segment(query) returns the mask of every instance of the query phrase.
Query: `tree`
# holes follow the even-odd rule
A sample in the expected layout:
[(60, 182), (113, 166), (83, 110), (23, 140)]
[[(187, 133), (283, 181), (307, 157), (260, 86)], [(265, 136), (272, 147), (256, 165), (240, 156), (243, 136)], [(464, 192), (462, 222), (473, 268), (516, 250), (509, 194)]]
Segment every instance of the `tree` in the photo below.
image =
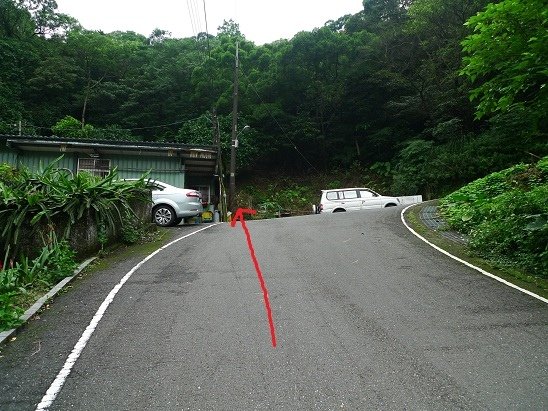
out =
[(34, 25), (33, 30), (36, 35), (49, 37), (54, 36), (64, 36), (68, 31), (81, 28), (77, 20), (72, 17), (65, 14), (59, 13), (56, 10), (58, 6), (55, 0), (13, 0), (15, 4), (19, 9), (24, 10), (30, 14)]
[(464, 66), (461, 72), (477, 85), (470, 94), (470, 98), (478, 102), (476, 117), (481, 118), (490, 114), (512, 110), (517, 105), (527, 106), (536, 113), (539, 119), (545, 118), (548, 107), (548, 91), (546, 85), (548, 74), (546, 63), (548, 59), (548, 11), (545, 0), (504, 0), (497, 4), (491, 4), (482, 12), (470, 18), (465, 24), (474, 31), (461, 43), (466, 54), (463, 60)]
[(84, 125), (79, 121), (73, 117), (67, 116), (57, 122), (52, 128), (53, 134), (60, 137), (75, 138), (87, 138), (92, 131), (94, 127), (88, 124)]
[(33, 35), (34, 31), (34, 24), (30, 14), (27, 10), (16, 5), (13, 0), (0, 0), (0, 38), (27, 38)]
[(157, 43), (160, 43), (171, 37), (171, 32), (157, 28), (153, 30), (153, 31), (147, 40), (149, 45), (153, 45)]
[(233, 38), (239, 40), (243, 39), (244, 37), (240, 31), (239, 24), (235, 22), (231, 19), (227, 20), (229, 21), (224, 20), (222, 25), (217, 28), (218, 33), (218, 37), (226, 37)]
[(81, 30), (69, 32), (64, 48), (64, 59), (72, 61), (73, 71), (77, 76), (76, 85), (76, 101), (80, 102), (81, 124), (85, 125), (89, 111), (94, 109), (91, 104), (95, 102), (95, 109), (101, 112), (99, 101), (103, 102), (102, 109), (112, 110), (112, 102), (123, 87), (121, 80), (131, 68), (131, 62), (136, 50), (140, 47), (139, 38), (132, 40), (117, 33), (110, 35), (100, 32)]

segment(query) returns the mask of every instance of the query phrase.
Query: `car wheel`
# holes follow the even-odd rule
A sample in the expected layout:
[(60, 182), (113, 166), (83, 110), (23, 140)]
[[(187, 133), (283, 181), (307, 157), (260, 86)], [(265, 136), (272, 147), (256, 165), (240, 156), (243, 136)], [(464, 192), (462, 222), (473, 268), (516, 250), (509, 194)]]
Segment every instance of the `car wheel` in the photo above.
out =
[(334, 213), (343, 212), (347, 212), (345, 211), (347, 210), (338, 208), (333, 211)]
[(396, 207), (397, 205), (393, 203), (389, 203), (385, 205), (385, 209), (387, 207)]
[(171, 206), (167, 205), (159, 205), (153, 209), (153, 218), (155, 223), (160, 226), (164, 227), (168, 227), (174, 225), (177, 217), (174, 210)]

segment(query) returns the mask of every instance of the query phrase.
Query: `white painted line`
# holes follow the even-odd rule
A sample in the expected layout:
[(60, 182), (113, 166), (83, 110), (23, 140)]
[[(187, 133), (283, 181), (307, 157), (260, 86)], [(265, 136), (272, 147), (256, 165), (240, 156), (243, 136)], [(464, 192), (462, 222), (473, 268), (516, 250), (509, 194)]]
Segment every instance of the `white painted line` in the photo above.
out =
[(38, 405), (35, 411), (43, 410), (47, 410), (53, 402), (62, 388), (74, 365), (91, 337), (104, 314), (118, 292), (133, 274), (136, 271), (146, 262), (152, 258), (161, 251), (182, 240), (218, 224), (212, 224), (179, 238), (163, 246), (149, 255), (130, 270), (111, 291), (107, 296), (97, 311), (89, 324), (69, 355), (63, 367), (47, 391)]
[(532, 292), (522, 288), (497, 276), (482, 269), (472, 264), (453, 255), (432, 243), (427, 240), (411, 228), (407, 223), (404, 218), (404, 214), (408, 209), (415, 205), (410, 205), (402, 210), (401, 215), (401, 219), (403, 223), (407, 228), (410, 231), (417, 237), (432, 247), (451, 258), (479, 272), (484, 275), (493, 279), (510, 287), (520, 291), (533, 297), (548, 304), (548, 299), (542, 297)]

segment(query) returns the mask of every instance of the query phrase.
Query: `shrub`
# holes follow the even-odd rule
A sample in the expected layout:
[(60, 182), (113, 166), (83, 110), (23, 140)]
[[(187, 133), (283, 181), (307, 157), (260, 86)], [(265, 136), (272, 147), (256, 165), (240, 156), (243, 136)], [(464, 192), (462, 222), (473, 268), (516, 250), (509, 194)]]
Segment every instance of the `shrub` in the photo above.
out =
[(548, 196), (548, 183), (526, 192), (509, 191), (500, 195), (488, 206), (484, 207), (484, 219), (470, 231), (470, 247), (485, 257), (510, 265), (514, 263), (532, 273), (542, 277), (548, 277), (548, 205), (546, 200)]
[(19, 177), (19, 174), (17, 170), (12, 166), (6, 163), (1, 163), (0, 166), (0, 182), (6, 185), (10, 185), (17, 181)]
[(0, 227), (4, 227), (0, 233), (0, 240), (4, 245), (4, 249), (9, 245), (17, 248), (21, 231), (24, 227), (42, 227), (51, 223), (54, 217), (64, 223), (63, 239), (68, 237), (74, 224), (90, 213), (96, 216), (111, 234), (116, 231), (126, 214), (134, 215), (130, 202), (138, 200), (146, 202), (151, 200), (145, 196), (148, 192), (142, 180), (131, 183), (119, 180), (115, 170), (102, 179), (87, 173), (80, 173), (74, 176), (56, 168), (57, 162), (53, 162), (43, 170), (33, 174), (27, 169), (21, 168), (17, 179), (8, 185), (0, 181)]
[[(484, 219), (489, 212), (493, 199), (502, 194), (515, 190), (522, 192), (547, 183), (548, 177), (547, 156), (535, 165), (520, 164), (498, 172), (492, 173), (487, 176), (474, 181), (442, 199), (440, 203), (440, 210), (452, 228), (467, 233)], [(517, 191), (514, 195), (520, 195)]]
[(75, 138), (87, 138), (92, 131), (93, 130), (93, 126), (87, 124), (83, 126), (80, 121), (75, 118), (71, 116), (66, 116), (57, 122), (52, 128), (52, 132), (56, 135), (60, 137)]
[[(140, 233), (136, 226), (140, 223), (130, 204), (150, 201), (143, 179), (132, 183), (118, 180), (115, 171), (102, 180), (84, 172), (74, 176), (56, 168), (56, 161), (41, 171), (33, 173), (24, 167), (16, 170), (6, 165), (0, 165), (0, 246), (3, 259), (0, 263), (0, 330), (17, 325), (22, 309), (16, 305), (24, 294), (33, 289), (48, 287), (71, 274), (75, 267), (75, 254), (66, 240), (75, 224), (85, 220), (89, 214), (94, 216), (100, 231), (100, 240), (107, 241), (108, 234), (115, 233), (121, 224), (123, 240), (127, 242), (135, 242)], [(54, 227), (57, 222), (63, 227)], [(43, 245), (39, 248), (41, 236)], [(26, 242), (27, 248), (21, 247)]]
[(21, 322), (19, 318), (23, 314), (24, 310), (14, 304), (14, 300), (18, 293), (16, 292), (9, 292), (4, 294), (0, 293), (0, 331), (8, 330), (19, 325)]
[(530, 165), (522, 164), (494, 173), (473, 182), (442, 199), (440, 203), (440, 211), (452, 228), (470, 235), (470, 247), (479, 254), (502, 264), (516, 266), (545, 279), (548, 275), (548, 192), (548, 157), (544, 157), (536, 164)]
[(269, 184), (264, 190), (260, 190), (252, 186), (247, 186), (247, 192), (264, 216), (269, 217), (276, 216), (283, 210), (290, 210), (297, 213), (309, 212), (310, 207), (314, 200), (315, 194), (310, 188), (297, 184), (286, 181), (282, 181), (278, 184)]
[(34, 259), (29, 261), (28, 257), (24, 256), (11, 267), (7, 263), (0, 271), (0, 331), (19, 325), (19, 318), (24, 310), (16, 304), (18, 298), (33, 289), (47, 288), (64, 278), (71, 275), (76, 266), (75, 254), (66, 241), (58, 241), (53, 233), (48, 239), (49, 244), (45, 245), (38, 256)]

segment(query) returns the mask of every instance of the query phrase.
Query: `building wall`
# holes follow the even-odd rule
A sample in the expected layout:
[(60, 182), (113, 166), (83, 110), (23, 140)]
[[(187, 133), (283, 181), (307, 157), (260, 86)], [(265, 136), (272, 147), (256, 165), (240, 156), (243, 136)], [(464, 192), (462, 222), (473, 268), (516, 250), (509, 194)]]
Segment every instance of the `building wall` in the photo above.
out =
[[(178, 187), (185, 187), (185, 173), (184, 168), (179, 157), (161, 157), (133, 156), (112, 155), (100, 157), (111, 160), (111, 168), (116, 167), (120, 178), (140, 178), (143, 174), (148, 173), (149, 178), (156, 179)], [(8, 163), (17, 166), (24, 165), (33, 171), (37, 171), (41, 168), (45, 167), (60, 157), (63, 153), (55, 152), (45, 152), (17, 151), (9, 149), (5, 147), (0, 147), (0, 163)], [(89, 158), (88, 154), (69, 153), (65, 153), (59, 161), (57, 167), (69, 169), (74, 173), (77, 173), (78, 158)]]
[(176, 157), (149, 157), (115, 156), (111, 156), (111, 166), (116, 167), (120, 178), (140, 178), (143, 174), (148, 173), (149, 178), (155, 179), (177, 187), (185, 187), (185, 177), (184, 166), (182, 166), (180, 158)]
[(14, 151), (8, 150), (4, 148), (0, 147), (0, 163), (8, 163), (14, 165), (17, 163), (17, 155)]
[[(49, 152), (37, 152), (6, 150), (2, 150), (0, 153), (0, 163), (9, 163), (16, 167), (18, 167), (22, 165), (27, 167), (33, 171), (37, 171), (46, 167), (60, 157), (61, 157), (61, 153)], [(73, 158), (73, 154), (69, 153), (59, 159), (57, 167), (60, 168), (66, 168), (74, 172), (76, 171), (76, 166)]]

